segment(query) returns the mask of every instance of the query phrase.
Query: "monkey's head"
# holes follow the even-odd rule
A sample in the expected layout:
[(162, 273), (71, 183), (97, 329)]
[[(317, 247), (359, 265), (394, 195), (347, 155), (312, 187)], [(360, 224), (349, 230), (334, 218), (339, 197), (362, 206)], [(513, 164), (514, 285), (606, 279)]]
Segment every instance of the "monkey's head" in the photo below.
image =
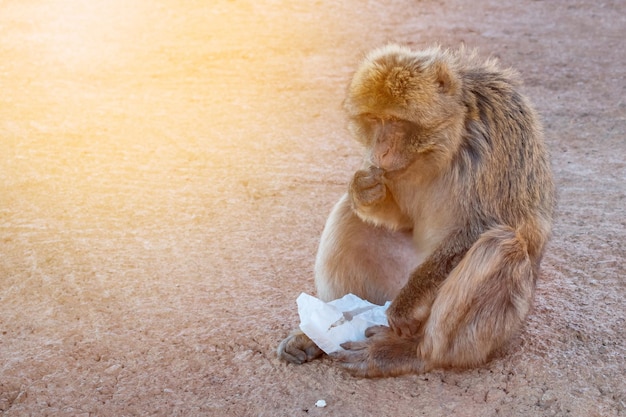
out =
[(458, 133), (462, 127), (465, 116), (465, 112), (461, 97), (462, 82), (454, 67), (454, 59), (450, 54), (437, 48), (417, 52), (397, 45), (390, 45), (375, 50), (368, 54), (356, 71), (349, 86), (344, 106), (349, 118), (349, 128), (358, 141), (365, 145), (370, 163), (388, 172), (401, 171), (420, 158), (425, 159), (441, 158), (452, 154), (451, 149), (458, 145)]

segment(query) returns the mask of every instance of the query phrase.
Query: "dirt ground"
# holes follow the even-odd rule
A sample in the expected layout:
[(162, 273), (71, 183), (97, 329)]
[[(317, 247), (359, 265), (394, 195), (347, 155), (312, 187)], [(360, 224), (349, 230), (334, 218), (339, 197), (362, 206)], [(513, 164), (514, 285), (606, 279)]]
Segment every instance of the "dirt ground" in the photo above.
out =
[[(0, 0), (0, 410), (4, 416), (560, 416), (626, 416), (625, 244), (626, 237), (626, 6), (622, 0), (596, 1), (465, 0), (321, 1)], [(348, 136), (341, 104), (350, 73), (366, 51), (393, 40), (418, 48), (438, 43), (450, 48), (465, 43), (518, 69), (526, 83), (524, 89), (542, 115), (559, 191), (558, 215), (533, 310), (521, 335), (498, 357), (479, 369), (371, 380), (353, 378), (326, 360), (295, 367), (278, 361), (274, 348), (298, 322), (295, 298), (302, 292), (314, 293), (313, 260), (325, 218), (359, 164), (360, 148)], [(319, 398), (328, 402), (325, 408), (314, 407)]]

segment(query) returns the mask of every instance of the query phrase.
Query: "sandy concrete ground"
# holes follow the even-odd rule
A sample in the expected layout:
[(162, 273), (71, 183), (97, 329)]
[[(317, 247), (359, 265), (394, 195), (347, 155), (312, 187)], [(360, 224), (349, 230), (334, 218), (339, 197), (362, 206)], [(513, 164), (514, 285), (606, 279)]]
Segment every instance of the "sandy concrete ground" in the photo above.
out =
[[(103, 0), (0, 0), (0, 409), (5, 416), (133, 416), (137, 415), (244, 416), (611, 416), (626, 415), (625, 255), (626, 227), (626, 6), (623, 1), (539, 1), (397, 0), (384, 2)], [(346, 83), (363, 53), (390, 40), (420, 47), (438, 42), (447, 47), (464, 43), (517, 68), (525, 80), (525, 90), (542, 114), (559, 190), (558, 216), (532, 313), (521, 335), (498, 358), (478, 369), (374, 380), (354, 379), (325, 360), (301, 366), (286, 365), (275, 358), (275, 346), (297, 323), (295, 300), (299, 292), (314, 292), (312, 266), (319, 235), (332, 204), (340, 196), (359, 161), (359, 147), (349, 139), (340, 107)], [(327, 401), (327, 408), (315, 408), (318, 398)]]

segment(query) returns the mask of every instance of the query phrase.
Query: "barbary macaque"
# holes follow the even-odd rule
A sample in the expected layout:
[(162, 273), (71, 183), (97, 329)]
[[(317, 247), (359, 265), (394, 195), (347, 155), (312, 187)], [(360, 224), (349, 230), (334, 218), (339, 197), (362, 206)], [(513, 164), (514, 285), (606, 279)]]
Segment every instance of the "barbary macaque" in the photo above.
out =
[[(433, 48), (417, 51), (396, 45), (389, 45), (370, 52), (353, 75), (344, 104), (351, 133), (365, 148), (364, 164), (354, 175), (347, 192), (333, 208), (322, 235), (314, 269), (318, 297), (328, 302), (350, 292), (377, 304), (393, 300), (387, 311), (389, 325), (368, 328), (365, 341), (343, 343), (344, 350), (332, 355), (336, 362), (357, 376), (374, 377), (426, 372), (434, 368), (479, 366), (518, 332), (531, 306), (540, 264), (551, 230), (555, 194), (549, 159), (535, 111), (519, 91), (517, 77), (513, 70), (500, 68), (495, 60), (480, 60), (474, 51)], [(278, 356), (293, 363), (303, 363), (322, 355), (321, 350), (303, 333), (296, 330), (279, 345)]]

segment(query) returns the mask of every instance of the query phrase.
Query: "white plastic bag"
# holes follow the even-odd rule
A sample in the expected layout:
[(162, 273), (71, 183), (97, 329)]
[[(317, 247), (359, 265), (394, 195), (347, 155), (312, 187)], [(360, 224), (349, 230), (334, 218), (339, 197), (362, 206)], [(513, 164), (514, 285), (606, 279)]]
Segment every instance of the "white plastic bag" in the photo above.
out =
[(298, 311), (301, 320), (300, 329), (327, 354), (342, 350), (340, 344), (349, 341), (365, 340), (365, 330), (369, 327), (377, 325), (389, 326), (385, 312), (390, 303), (380, 306), (361, 299), (354, 294), (347, 294), (343, 298), (326, 303), (303, 292), (297, 299)]

